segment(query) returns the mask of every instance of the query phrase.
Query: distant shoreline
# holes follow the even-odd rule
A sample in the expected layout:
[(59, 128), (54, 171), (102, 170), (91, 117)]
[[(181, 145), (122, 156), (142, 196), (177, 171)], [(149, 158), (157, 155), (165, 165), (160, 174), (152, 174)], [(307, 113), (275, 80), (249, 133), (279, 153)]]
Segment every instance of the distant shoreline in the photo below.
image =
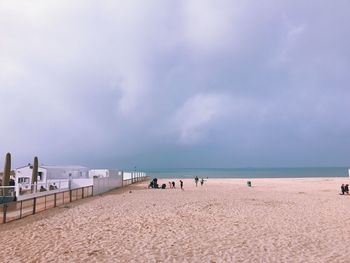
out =
[(146, 170), (147, 175), (152, 177), (163, 178), (192, 178), (196, 176), (200, 177), (219, 178), (316, 178), (333, 177), (331, 178), (340, 177), (348, 177), (348, 167), (309, 167), (307, 168), (231, 168), (233, 169), (225, 168), (197, 168), (189, 169), (191, 168), (179, 169), (156, 169), (152, 170), (150, 169)]
[[(264, 177), (258, 178), (247, 177), (245, 178), (231, 178), (225, 177), (227, 178), (211, 177), (206, 177), (203, 179), (210, 180), (218, 180), (216, 181), (225, 180), (271, 180), (269, 179), (276, 180), (286, 180), (297, 179), (304, 180), (312, 179), (323, 180), (330, 179), (328, 180), (335, 179), (340, 179), (349, 178), (349, 176), (339, 177), (335, 177), (329, 176), (331, 177), (276, 177), (270, 178), (272, 177), (268, 177), (262, 178)], [(187, 178), (189, 177), (183, 178), (170, 177), (168, 178), (157, 178), (160, 180), (168, 180), (172, 179), (177, 180), (191, 180), (195, 178)], [(151, 178), (155, 178), (153, 177), (151, 176)]]

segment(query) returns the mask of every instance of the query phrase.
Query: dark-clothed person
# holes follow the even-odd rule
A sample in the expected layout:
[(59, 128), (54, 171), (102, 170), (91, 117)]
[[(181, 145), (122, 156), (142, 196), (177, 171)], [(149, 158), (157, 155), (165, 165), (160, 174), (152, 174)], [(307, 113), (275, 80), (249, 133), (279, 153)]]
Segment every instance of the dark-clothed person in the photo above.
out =
[(341, 194), (344, 195), (345, 191), (345, 186), (343, 183), (341, 186)]

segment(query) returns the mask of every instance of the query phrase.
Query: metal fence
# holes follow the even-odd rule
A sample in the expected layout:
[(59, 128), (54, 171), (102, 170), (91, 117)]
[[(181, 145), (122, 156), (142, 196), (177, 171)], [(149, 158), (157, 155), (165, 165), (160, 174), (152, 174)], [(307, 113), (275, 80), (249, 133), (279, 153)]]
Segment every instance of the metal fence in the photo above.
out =
[[(9, 202), (16, 199), (21, 200), (27, 199), (33, 197), (38, 193), (50, 191), (64, 191), (69, 189), (69, 180), (50, 180), (45, 183), (41, 183), (29, 184), (19, 183), (14, 186), (0, 186), (0, 204), (4, 203)], [(77, 188), (79, 187), (74, 187)]]
[(33, 184), (24, 183), (20, 183), (16, 184), (15, 191), (16, 189), (17, 196), (23, 196), (21, 195), (31, 194), (44, 191), (60, 189), (69, 189), (69, 180), (66, 179), (62, 180), (58, 180), (50, 179), (45, 182), (40, 182)]
[(42, 196), (35, 197), (28, 199), (20, 201), (7, 203), (0, 205), (0, 223), (5, 223), (38, 213), (39, 212), (65, 204), (81, 199), (92, 196), (93, 194), (93, 186), (88, 186), (86, 187), (78, 188), (70, 190), (59, 192), (54, 193)]
[(128, 179), (124, 179), (123, 182), (123, 186), (125, 186), (130, 185), (134, 183), (146, 181), (150, 179), (150, 177), (148, 176), (144, 176), (142, 177), (137, 177)]
[[(73, 189), (62, 190), (61, 192), (52, 192), (48, 191), (43, 195), (28, 198), (23, 200), (0, 204), (0, 224), (10, 222), (31, 215), (35, 214), (39, 212), (75, 201), (84, 198), (93, 196), (94, 190), (94, 185), (87, 186)], [(135, 183), (144, 181), (149, 180), (149, 176), (142, 176), (140, 177), (132, 177), (122, 182), (122, 186), (126, 186)], [(8, 187), (3, 187), (3, 193), (4, 197), (7, 188), (12, 188), (10, 189), (14, 194), (14, 187)]]

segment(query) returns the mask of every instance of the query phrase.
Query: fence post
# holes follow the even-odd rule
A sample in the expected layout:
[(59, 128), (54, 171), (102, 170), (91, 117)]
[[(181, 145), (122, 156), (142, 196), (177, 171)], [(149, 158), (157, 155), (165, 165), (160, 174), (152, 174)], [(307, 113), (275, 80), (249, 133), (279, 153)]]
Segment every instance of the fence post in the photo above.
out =
[(70, 190), (70, 202), (72, 202), (72, 190)]
[(6, 219), (7, 209), (7, 204), (3, 204), (3, 223), (6, 223)]
[(22, 218), (22, 202), (24, 201), (19, 201), (21, 202), (20, 209), (20, 218)]
[(83, 187), (82, 190), (82, 199), (84, 199), (84, 193), (85, 187)]
[(125, 172), (121, 171), (122, 183), (122, 188), (124, 185), (124, 173)]
[(35, 214), (36, 206), (36, 197), (34, 197), (33, 202), (33, 214)]
[(57, 197), (57, 193), (54, 193), (54, 207), (58, 206), (56, 204)]

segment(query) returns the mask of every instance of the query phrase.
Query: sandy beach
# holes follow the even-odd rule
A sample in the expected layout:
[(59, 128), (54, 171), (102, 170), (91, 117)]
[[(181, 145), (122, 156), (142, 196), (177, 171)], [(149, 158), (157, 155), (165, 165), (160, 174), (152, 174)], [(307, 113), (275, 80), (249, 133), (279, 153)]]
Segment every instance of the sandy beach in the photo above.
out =
[[(0, 242), (2, 246), (0, 262), (349, 262), (350, 252), (349, 244), (350, 236), (350, 196), (339, 196), (340, 184), (348, 182), (349, 178), (311, 178), (307, 179), (252, 179), (253, 187), (248, 188), (244, 179), (210, 179), (202, 186), (195, 187), (194, 180), (184, 180), (184, 190), (179, 189), (179, 180), (176, 180), (177, 189), (147, 189), (146, 182), (115, 190), (103, 195), (81, 200), (6, 224), (0, 225)], [(170, 180), (159, 180), (166, 183)]]

